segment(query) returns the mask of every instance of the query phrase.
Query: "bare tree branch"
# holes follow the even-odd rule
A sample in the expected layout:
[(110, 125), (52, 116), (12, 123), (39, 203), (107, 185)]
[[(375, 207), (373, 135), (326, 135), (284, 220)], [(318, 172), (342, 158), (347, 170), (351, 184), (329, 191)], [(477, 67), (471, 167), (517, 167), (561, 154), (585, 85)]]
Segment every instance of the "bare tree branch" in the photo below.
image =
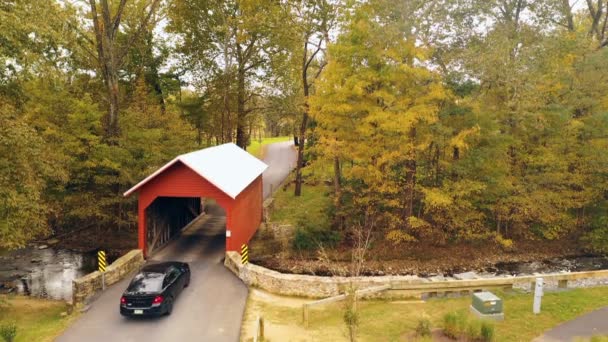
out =
[(123, 13), (126, 2), (126, 0), (121, 0), (117, 13), (113, 21), (112, 30), (112, 35), (114, 35), (118, 29), (118, 28), (120, 24), (122, 13)]
[(147, 14), (140, 24), (136, 32), (132, 34), (128, 42), (118, 56), (116, 60), (118, 65), (122, 65), (124, 61), (124, 58), (129, 51), (129, 47), (133, 45), (139, 38), (145, 29), (149, 24), (150, 20), (156, 9), (161, 0), (152, 0), (150, 8)]

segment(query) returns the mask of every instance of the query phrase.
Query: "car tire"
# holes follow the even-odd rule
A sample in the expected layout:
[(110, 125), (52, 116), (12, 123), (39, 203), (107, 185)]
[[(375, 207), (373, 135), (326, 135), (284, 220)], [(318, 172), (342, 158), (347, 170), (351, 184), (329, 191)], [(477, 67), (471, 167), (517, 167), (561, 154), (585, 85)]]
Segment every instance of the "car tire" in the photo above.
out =
[(167, 308), (165, 314), (167, 316), (171, 315), (171, 314), (173, 307), (173, 299), (171, 298), (170, 297), (167, 304)]
[(190, 278), (189, 276), (186, 280), (185, 285), (184, 283), (184, 288), (188, 287), (190, 283)]

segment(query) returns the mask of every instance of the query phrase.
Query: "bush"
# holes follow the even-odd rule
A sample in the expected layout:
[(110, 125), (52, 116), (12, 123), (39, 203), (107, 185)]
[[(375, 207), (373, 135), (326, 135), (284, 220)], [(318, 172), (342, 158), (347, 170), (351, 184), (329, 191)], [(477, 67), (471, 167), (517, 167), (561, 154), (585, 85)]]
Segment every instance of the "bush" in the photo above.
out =
[(481, 324), (480, 335), (481, 333), (481, 340), (485, 342), (490, 342), (494, 340), (494, 326), (493, 324), (489, 322), (483, 321)]
[(417, 336), (422, 337), (427, 337), (431, 335), (431, 322), (429, 318), (427, 317), (421, 317), (418, 321), (417, 327), (416, 328), (416, 332)]
[(451, 338), (456, 339), (465, 334), (467, 323), (467, 319), (466, 315), (462, 312), (451, 312), (444, 315), (443, 320), (443, 330), (445, 335)]
[(0, 335), (4, 340), (6, 342), (13, 342), (15, 338), (17, 332), (17, 328), (15, 323), (6, 323), (8, 324), (1, 325), (0, 328)]
[(498, 234), (495, 237), (495, 242), (504, 250), (509, 251), (513, 249), (513, 241), (510, 239), (503, 238), (502, 235)]
[(469, 321), (467, 325), (466, 334), (469, 340), (476, 341), (482, 340), (481, 330), (482, 328), (482, 324), (479, 320), (475, 319), (476, 320)]
[(605, 336), (598, 335), (591, 337), (590, 342), (608, 342), (608, 336)]
[(608, 216), (602, 216), (592, 224), (592, 230), (588, 233), (584, 235), (582, 239), (587, 249), (592, 252), (601, 254), (608, 255)]
[(315, 250), (321, 247), (335, 247), (340, 242), (341, 238), (339, 233), (326, 227), (322, 227), (312, 226), (310, 222), (300, 221), (294, 235), (293, 244), (293, 248), (297, 250)]

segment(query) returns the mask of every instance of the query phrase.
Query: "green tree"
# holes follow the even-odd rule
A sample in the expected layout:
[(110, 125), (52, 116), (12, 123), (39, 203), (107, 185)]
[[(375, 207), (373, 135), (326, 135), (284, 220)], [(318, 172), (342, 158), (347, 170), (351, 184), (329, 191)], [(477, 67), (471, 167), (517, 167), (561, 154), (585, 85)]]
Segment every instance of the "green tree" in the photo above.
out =
[[(222, 124), (230, 117), (232, 103), (236, 103), (236, 144), (245, 150), (248, 144), (247, 124), (249, 116), (258, 109), (255, 103), (258, 93), (252, 84), (263, 79), (263, 70), (271, 54), (275, 53), (275, 46), (272, 38), (278, 3), (271, 1), (235, 0), (215, 1), (198, 0), (200, 1), (174, 1), (170, 8), (170, 30), (180, 36), (183, 42), (178, 48), (186, 57), (185, 63), (197, 76), (199, 84), (207, 84), (210, 79), (223, 80), (222, 86), (218, 87), (223, 101)], [(221, 142), (232, 141), (232, 132), (224, 132), (222, 125)], [(233, 91), (236, 98), (232, 99)]]
[(14, 248), (23, 247), (29, 240), (48, 233), (49, 231), (46, 219), (49, 209), (43, 199), (46, 188), (46, 181), (50, 179), (59, 181), (65, 179), (65, 174), (55, 167), (53, 160), (49, 158), (50, 152), (44, 142), (37, 134), (19, 115), (15, 108), (7, 105), (0, 105), (0, 199), (0, 247), (7, 248)]

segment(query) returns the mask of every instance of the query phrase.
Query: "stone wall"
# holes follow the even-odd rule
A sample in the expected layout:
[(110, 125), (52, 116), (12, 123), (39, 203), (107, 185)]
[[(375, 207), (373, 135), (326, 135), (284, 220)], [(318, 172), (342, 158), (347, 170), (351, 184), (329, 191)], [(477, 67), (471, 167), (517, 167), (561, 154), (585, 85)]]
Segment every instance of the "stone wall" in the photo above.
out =
[(240, 255), (235, 252), (228, 252), (225, 261), (225, 266), (241, 279), (248, 286), (259, 288), (274, 294), (315, 298), (323, 298), (337, 295), (343, 293), (346, 287), (353, 283), (360, 289), (369, 288), (392, 283), (398, 278), (402, 281), (410, 281), (421, 280), (416, 276), (389, 276), (367, 277), (327, 277), (307, 275), (289, 274), (285, 274), (275, 271), (250, 263), (243, 267), (240, 261)]
[(543, 277), (546, 290), (561, 288), (587, 287), (608, 285), (608, 270), (581, 272), (544, 274), (532, 276), (511, 276), (461, 280), (437, 280), (430, 278), (422, 278), (415, 276), (334, 277), (327, 277), (307, 275), (286, 274), (275, 271), (250, 263), (242, 266), (239, 253), (233, 252), (227, 252), (224, 265), (249, 286), (259, 288), (274, 294), (315, 298), (323, 298), (342, 294), (347, 286), (352, 284), (358, 289), (363, 289), (385, 285), (390, 285), (392, 289), (382, 294), (386, 297), (417, 297), (423, 294), (434, 295), (438, 293), (457, 292), (467, 292), (484, 289), (503, 288), (516, 288), (528, 291), (533, 288), (533, 283), (537, 277)]
[[(105, 277), (105, 287), (109, 286), (123, 279), (134, 271), (140, 268), (144, 263), (143, 254), (141, 250), (133, 250), (119, 258), (106, 268)], [(102, 274), (98, 271), (94, 272), (74, 280), (72, 286), (72, 304), (75, 305), (82, 304), (102, 290)]]

